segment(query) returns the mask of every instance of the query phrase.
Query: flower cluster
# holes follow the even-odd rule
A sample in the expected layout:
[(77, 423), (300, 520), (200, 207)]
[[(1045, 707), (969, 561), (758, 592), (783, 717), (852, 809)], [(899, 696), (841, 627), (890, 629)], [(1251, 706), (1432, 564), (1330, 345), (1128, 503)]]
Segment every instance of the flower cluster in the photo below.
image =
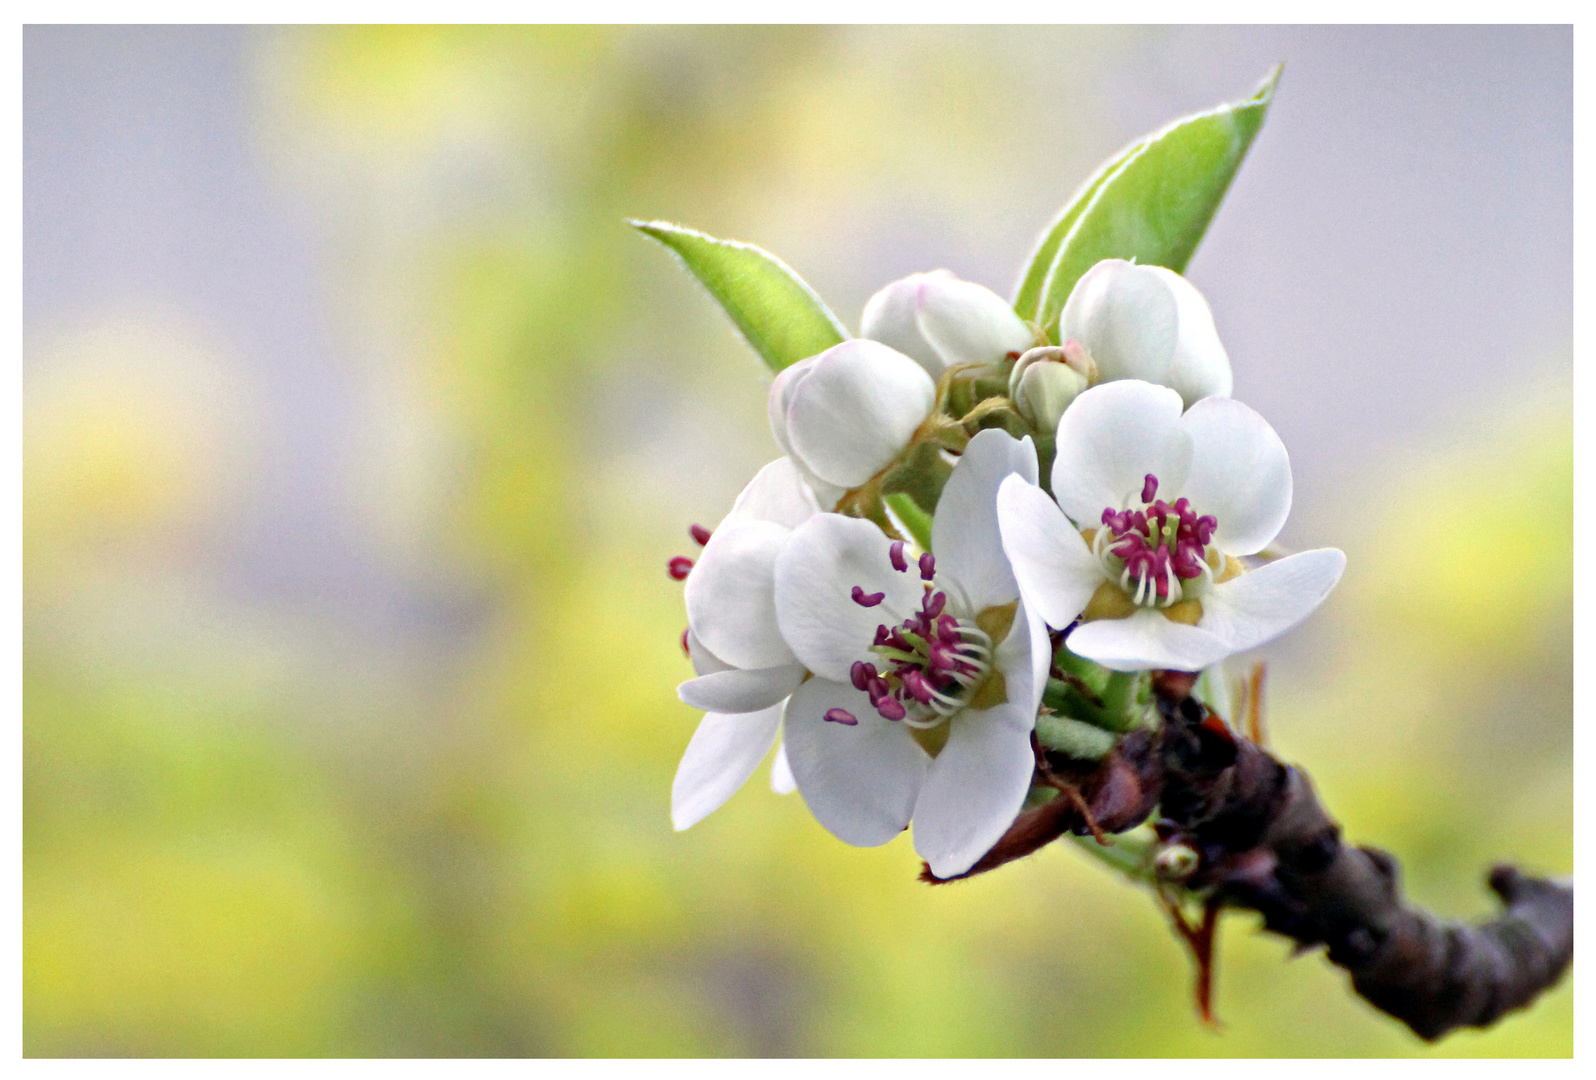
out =
[(915, 847), (939, 878), (966, 872), (1010, 826), (1033, 788), (1039, 716), (1101, 724), (1101, 710), (1071, 716), (1066, 686), (1088, 667), (1112, 678), (1162, 669), (1199, 672), (1285, 632), (1312, 612), (1340, 579), (1345, 557), (1329, 548), (1280, 557), (1269, 549), (1291, 509), (1290, 460), (1273, 428), (1231, 395), (1231, 368), (1206, 301), (1186, 279), (1163, 268), (1105, 259), (1080, 277), (1059, 314), (1056, 338), (1024, 320), (995, 293), (943, 271), (914, 275), (880, 290), (865, 307), (861, 334), (782, 369), (769, 392), (770, 429), (783, 456), (763, 468), (713, 531), (693, 526), (702, 556), (671, 560), (671, 576), (684, 580), (689, 627), (683, 639), (696, 675), (678, 688), (682, 700), (707, 713), (684, 756), (673, 789), (673, 821), (683, 829), (724, 803), (778, 743), (773, 787), (798, 790), (819, 822), (848, 844), (880, 845), (912, 825)]

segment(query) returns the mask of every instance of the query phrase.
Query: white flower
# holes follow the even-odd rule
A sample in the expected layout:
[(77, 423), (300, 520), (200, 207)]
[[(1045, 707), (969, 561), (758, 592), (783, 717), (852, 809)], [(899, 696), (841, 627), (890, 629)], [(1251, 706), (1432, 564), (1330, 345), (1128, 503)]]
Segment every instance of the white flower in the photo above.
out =
[[(678, 693), (683, 702), (707, 712), (684, 753), (672, 788), (672, 818), (677, 830), (685, 829), (722, 805), (746, 781), (777, 737), (783, 703), (807, 674), (780, 637), (774, 610), (774, 560), (793, 528), (820, 511), (792, 460), (783, 457), (765, 466), (739, 496), (732, 510), (709, 537), (701, 557), (686, 577), (685, 595), (689, 619), (687, 646), (697, 677), (680, 684)], [(784, 754), (778, 753), (771, 784), (779, 792), (793, 787)]]
[(1011, 825), (1028, 791), (1034, 765), (1030, 737), (1050, 658), (1045, 627), (1024, 603), (1002, 552), (995, 511), (997, 485), (1012, 473), (1026, 484), (1037, 476), (1034, 446), (989, 429), (972, 439), (943, 490), (932, 527), (933, 550), (914, 561), (867, 520), (819, 514), (795, 530), (776, 562), (776, 607), (782, 633), (803, 665), (815, 674), (789, 698), (783, 722), (789, 763), (805, 801), (820, 823), (845, 842), (863, 847), (886, 843), (913, 821), (916, 849), (940, 878), (966, 871)]
[(1012, 353), (1022, 353), (1036, 343), (1033, 333), (1001, 297), (980, 285), (957, 278), (948, 270), (915, 274), (888, 285), (873, 296), (863, 311), (861, 337), (881, 342), (918, 361), (935, 380), (948, 368), (961, 364), (997, 362)]
[(1218, 336), (1208, 304), (1195, 287), (1179, 275), (1163, 267), (1139, 265), (1113, 258), (1095, 264), (1075, 285), (1061, 314), (1060, 341), (1075, 340), (1086, 348), (1097, 365), (1101, 381), (1139, 379), (1173, 388), (1188, 406), (1207, 396), (1229, 396), (1233, 387), (1229, 360)]
[(823, 505), (831, 508), (842, 494), (867, 482), (900, 455), (932, 410), (936, 399), (935, 383), (918, 363), (879, 342), (854, 338), (786, 368), (776, 377), (769, 395), (768, 416), (777, 445), (793, 460)]
[(1057, 629), (1084, 620), (1066, 639), (1071, 650), (1116, 670), (1169, 669), (1195, 671), (1273, 638), (1297, 624), (1318, 606), (1340, 578), (1346, 558), (1336, 549), (1309, 550), (1245, 572), (1236, 557), (1257, 553), (1272, 541), (1286, 520), (1292, 495), (1289, 459), (1277, 434), (1256, 412), (1231, 398), (1207, 397), (1182, 414), (1180, 396), (1171, 389), (1129, 379), (1094, 387), (1079, 396), (1060, 422), (1051, 479), (1054, 498), (1015, 477), (1002, 482), (997, 501), (1002, 540), (1026, 603)]

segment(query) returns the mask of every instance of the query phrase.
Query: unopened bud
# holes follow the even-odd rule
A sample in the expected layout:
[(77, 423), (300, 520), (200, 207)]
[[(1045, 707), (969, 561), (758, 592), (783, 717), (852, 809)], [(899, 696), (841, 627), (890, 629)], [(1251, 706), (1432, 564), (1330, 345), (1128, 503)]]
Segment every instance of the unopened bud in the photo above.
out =
[(1062, 312), (1059, 330), (1062, 339), (1075, 339), (1094, 357), (1102, 381), (1136, 379), (1167, 386), (1180, 393), (1187, 407), (1206, 396), (1229, 396), (1233, 385), (1229, 359), (1219, 339), (1208, 304), (1195, 287), (1183, 277), (1163, 267), (1136, 264), (1119, 259), (1105, 259), (1083, 274), (1072, 290)]
[(1067, 347), (1045, 346), (1028, 350), (1016, 361), (1010, 376), (1009, 397), (1020, 414), (1042, 431), (1051, 432), (1055, 430), (1065, 410), (1075, 398), (1089, 386), (1089, 378), (1080, 368), (1091, 364), (1090, 354), (1079, 348), (1073, 364)]
[(1154, 858), (1154, 871), (1157, 877), (1164, 881), (1175, 882), (1185, 881), (1195, 873), (1200, 863), (1200, 855), (1195, 849), (1185, 843), (1175, 843), (1162, 848)]
[(1083, 377), (1089, 385), (1095, 385), (1099, 380), (1098, 366), (1089, 350), (1075, 339), (1069, 339), (1064, 342), (1062, 349), (1064, 362)]

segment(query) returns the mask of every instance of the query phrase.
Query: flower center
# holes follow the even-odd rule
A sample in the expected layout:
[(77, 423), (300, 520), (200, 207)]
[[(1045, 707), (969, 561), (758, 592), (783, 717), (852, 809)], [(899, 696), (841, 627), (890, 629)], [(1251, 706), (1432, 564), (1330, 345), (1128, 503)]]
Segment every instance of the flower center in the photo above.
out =
[[(947, 613), (948, 595), (934, 586), (935, 558), (928, 552), (918, 560), (918, 570), (925, 585), (919, 610), (896, 625), (879, 624), (870, 651), (879, 657), (879, 663), (855, 661), (850, 673), (853, 686), (868, 695), (872, 705), (883, 718), (921, 729), (935, 728), (966, 705), (991, 670), (993, 640), (974, 621), (961, 619)], [(892, 566), (901, 573), (910, 571), (902, 542), (894, 542), (890, 550)], [(860, 586), (853, 587), (853, 601), (867, 608), (882, 603), (884, 593), (866, 594)]]
[(1223, 567), (1223, 555), (1210, 545), (1218, 521), (1211, 515), (1198, 516), (1184, 496), (1171, 504), (1156, 498), (1158, 479), (1147, 473), (1141, 495), (1142, 509), (1103, 509), (1102, 526), (1092, 539), (1093, 550), (1107, 574), (1137, 606), (1166, 608), (1198, 595), (1214, 582), (1215, 570), (1209, 559), (1216, 556)]

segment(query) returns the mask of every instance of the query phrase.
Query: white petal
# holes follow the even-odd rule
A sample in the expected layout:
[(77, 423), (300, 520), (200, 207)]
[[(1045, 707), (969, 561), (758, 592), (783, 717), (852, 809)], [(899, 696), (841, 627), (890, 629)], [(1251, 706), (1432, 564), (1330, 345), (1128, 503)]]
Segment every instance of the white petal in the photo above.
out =
[(1191, 439), (1181, 426), (1181, 398), (1173, 390), (1142, 381), (1128, 380), (1101, 384), (1082, 393), (1065, 412), (1059, 426), (1056, 455), (1051, 477), (1053, 494), (1062, 510), (1081, 528), (1099, 527), (1104, 508), (1119, 509), (1138, 501), (1147, 474), (1158, 477), (1161, 492), (1178, 489), (1185, 479), (1191, 455)]
[(1073, 287), (1060, 318), (1060, 341), (1077, 340), (1091, 352), (1102, 381), (1136, 379), (1167, 385), (1179, 335), (1179, 306), (1166, 281), (1149, 269), (1116, 259), (1099, 261)]
[(1226, 642), (1233, 653), (1251, 649), (1291, 629), (1319, 606), (1338, 582), (1346, 565), (1345, 555), (1337, 549), (1325, 548), (1302, 552), (1265, 565), (1212, 588), (1202, 598), (1204, 614), (1198, 626)]
[(786, 753), (785, 742), (778, 744), (772, 767), (770, 781), (772, 790), (777, 794), (786, 795), (796, 790), (796, 781), (792, 773)]
[[(919, 607), (923, 593), (919, 572), (911, 559), (907, 573), (893, 570), (890, 560), (891, 541), (870, 521), (824, 513), (811, 519), (791, 534), (775, 566), (775, 608), (782, 635), (805, 666), (818, 675), (843, 683), (849, 680), (852, 663), (878, 659), (869, 652), (878, 625), (895, 625)], [(872, 607), (862, 607), (852, 599), (852, 587), (859, 586), (866, 594), (885, 593), (884, 602)]]
[(737, 668), (766, 668), (791, 663), (795, 657), (782, 638), (776, 622), (774, 587), (775, 558), (791, 534), (787, 528), (768, 522), (742, 521), (724, 525), (716, 530), (686, 582), (684, 593), (691, 630), (720, 660)]
[(1199, 515), (1213, 515), (1218, 522), (1214, 537), (1220, 548), (1231, 555), (1249, 555), (1263, 549), (1276, 536), (1289, 514), (1292, 498), (1292, 478), (1287, 450), (1272, 427), (1256, 411), (1234, 399), (1214, 397), (1199, 401), (1188, 410), (1180, 424), (1192, 440), (1192, 461), (1179, 488)]
[(916, 312), (918, 307), (921, 285), (928, 279), (953, 277), (950, 271), (940, 270), (929, 274), (914, 274), (886, 286), (871, 297), (863, 312), (860, 337), (882, 343), (908, 356), (923, 366), (933, 379), (939, 379), (946, 367), (935, 348), (922, 335)]
[(902, 452), (935, 403), (935, 384), (923, 368), (908, 357), (875, 341), (856, 339), (837, 345), (819, 356), (804, 378), (793, 387), (786, 409), (786, 433), (795, 456), (821, 480), (850, 489), (866, 482)]
[(722, 805), (746, 781), (770, 747), (776, 735), (782, 711), (780, 707), (772, 707), (759, 712), (736, 715), (707, 714), (700, 723), (683, 756), (672, 785), (672, 819), (676, 831), (686, 829)]
[(1001, 430), (987, 429), (974, 435), (941, 492), (932, 526), (932, 543), (939, 578), (948, 577), (974, 611), (1011, 602), (1020, 594), (1002, 547), (996, 512), (997, 489), (1007, 475), (1017, 475), (1030, 485), (1036, 482), (1038, 468), (1034, 446), (1028, 436), (1019, 441)]
[(1168, 385), (1179, 392), (1187, 406), (1209, 396), (1229, 396), (1232, 390), (1232, 374), (1228, 357), (1217, 333), (1210, 307), (1199, 291), (1185, 278), (1166, 268), (1149, 266), (1143, 269), (1160, 277), (1169, 288), (1176, 302), (1178, 323), (1177, 345), (1166, 375)]
[(966, 871), (1000, 838), (1019, 813), (1031, 781), (1035, 761), (1030, 742), (1030, 725), (1020, 707), (1011, 704), (977, 712), (967, 710), (951, 719), (947, 743), (930, 766), (913, 811), (915, 848), (938, 877), (949, 877)]
[(777, 704), (796, 689), (806, 673), (803, 666), (795, 663), (778, 667), (746, 670), (736, 669), (707, 674), (679, 684), (678, 697), (691, 707), (708, 712), (736, 714), (758, 711)]
[(1009, 353), (1022, 353), (1036, 344), (1034, 335), (1005, 300), (984, 287), (952, 276), (928, 275), (919, 286), (918, 320), (920, 330), (947, 368), (962, 364), (988, 364), (1003, 360)]
[(688, 627), (687, 636), (687, 643), (689, 658), (696, 675), (701, 676), (734, 669), (712, 653)]
[(1031, 719), (1032, 726), (1045, 684), (1051, 661), (1050, 642), (1045, 624), (1039, 615), (1021, 600), (1008, 636), (997, 646), (994, 664), (1004, 675), (1008, 702), (1021, 708)]
[(1061, 630), (1068, 626), (1081, 612), (1105, 578), (1100, 565), (1081, 536), (1056, 505), (1041, 489), (1016, 478), (1004, 480), (999, 489), (997, 504), (1002, 544), (1027, 606), (1037, 612), (1047, 624)]
[(1071, 650), (1114, 670), (1127, 671), (1166, 669), (1197, 671), (1221, 660), (1233, 650), (1225, 640), (1200, 628), (1172, 621), (1149, 609), (1142, 609), (1127, 618), (1094, 620), (1081, 625), (1068, 636), (1067, 643)]
[(784, 455), (790, 456), (794, 454), (787, 428), (787, 417), (793, 394), (797, 386), (807, 378), (822, 353), (792, 364), (778, 373), (771, 387), (767, 400), (767, 416), (773, 436)]
[(820, 511), (815, 495), (801, 475), (795, 462), (789, 456), (767, 463), (737, 497), (732, 510), (721, 524), (742, 520), (762, 520), (793, 528)]
[[(875, 846), (891, 840), (907, 826), (930, 759), (901, 724), (883, 719), (869, 704), (867, 696), (850, 686), (819, 678), (805, 682), (787, 703), (783, 724), (785, 746), (792, 771), (807, 806), (816, 819), (839, 839), (856, 846)], [(845, 709), (859, 722), (852, 726), (823, 719), (834, 708)]]

